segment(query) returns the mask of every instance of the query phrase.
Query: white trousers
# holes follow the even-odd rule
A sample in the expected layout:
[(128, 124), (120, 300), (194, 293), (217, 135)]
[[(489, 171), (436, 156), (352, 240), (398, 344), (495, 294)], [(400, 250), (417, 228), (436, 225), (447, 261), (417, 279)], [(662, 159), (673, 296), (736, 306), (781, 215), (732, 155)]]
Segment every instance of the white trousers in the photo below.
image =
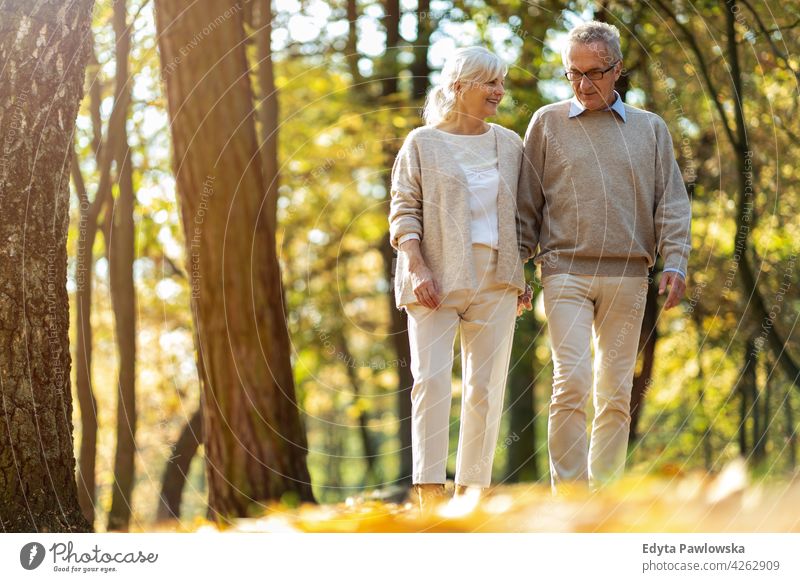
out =
[(477, 289), (452, 291), (443, 298), (439, 307), (433, 310), (416, 303), (407, 306), (412, 371), (414, 383), (411, 393), (412, 417), (413, 483), (445, 483), (452, 387), (453, 348), (456, 331), (460, 331), (462, 364), (462, 400), (455, 480), (458, 485), (486, 487), (490, 484), (493, 459), (498, 436), (516, 314), (518, 290), (494, 279), (498, 252), (487, 246), (473, 245), (472, 250), (479, 284)]
[[(549, 409), (548, 440), (552, 486), (555, 491), (559, 483), (567, 481), (587, 481), (591, 488), (595, 489), (621, 476), (625, 467), (630, 420), (630, 399), (638, 345), (648, 288), (648, 277), (612, 277), (566, 274), (556, 274), (543, 277), (544, 306), (551, 343), (553, 366), (553, 391)], [(586, 409), (587, 400), (592, 387), (595, 414), (588, 444)], [(591, 340), (595, 349), (593, 371), (590, 350)]]

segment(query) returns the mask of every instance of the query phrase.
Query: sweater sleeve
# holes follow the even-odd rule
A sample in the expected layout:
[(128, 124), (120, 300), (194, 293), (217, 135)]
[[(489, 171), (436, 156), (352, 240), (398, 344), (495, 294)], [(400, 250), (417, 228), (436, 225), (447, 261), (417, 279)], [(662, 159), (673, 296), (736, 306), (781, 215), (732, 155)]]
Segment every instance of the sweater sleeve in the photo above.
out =
[(664, 258), (664, 269), (675, 269), (684, 273), (688, 272), (688, 260), (691, 248), (691, 204), (674, 153), (672, 140), (666, 125), (659, 117), (656, 124), (657, 152), (655, 166), (655, 207), (654, 211), (655, 231), (658, 253)]
[(394, 248), (399, 250), (399, 238), (409, 234), (415, 234), (421, 239), (423, 235), (422, 228), (422, 198), (419, 153), (413, 139), (412, 135), (408, 135), (393, 164), (391, 179), (391, 197), (389, 218), (390, 232), (390, 243)]
[(517, 194), (517, 225), (520, 256), (524, 262), (534, 256), (539, 242), (544, 202), (543, 180), (544, 172), (546, 140), (542, 116), (537, 113), (533, 115), (526, 132), (523, 144), (523, 152)]

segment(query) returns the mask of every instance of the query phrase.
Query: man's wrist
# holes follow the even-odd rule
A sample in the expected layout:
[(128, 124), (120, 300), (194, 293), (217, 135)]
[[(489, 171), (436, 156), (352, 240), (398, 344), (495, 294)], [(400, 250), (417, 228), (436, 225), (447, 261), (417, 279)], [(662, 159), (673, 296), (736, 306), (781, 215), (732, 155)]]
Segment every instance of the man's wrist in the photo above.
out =
[(686, 278), (686, 275), (684, 271), (678, 268), (670, 267), (665, 267), (662, 272), (675, 272), (679, 274), (684, 280), (685, 282)]

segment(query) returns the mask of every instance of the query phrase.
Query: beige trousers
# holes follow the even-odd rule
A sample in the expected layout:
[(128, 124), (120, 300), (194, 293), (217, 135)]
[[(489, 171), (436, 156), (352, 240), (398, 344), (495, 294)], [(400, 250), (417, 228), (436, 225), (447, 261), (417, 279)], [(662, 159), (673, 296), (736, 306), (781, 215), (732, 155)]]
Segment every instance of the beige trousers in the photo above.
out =
[(498, 252), (484, 245), (472, 245), (478, 283), (478, 289), (453, 291), (445, 296), (437, 309), (432, 310), (417, 303), (407, 305), (412, 374), (414, 378), (412, 392), (412, 423), (413, 483), (445, 483), (448, 450), (452, 381), (453, 349), (456, 332), (460, 330), (462, 366), (462, 400), (455, 480), (460, 485), (488, 487), (498, 434), (516, 314), (517, 290), (494, 279)]
[[(648, 277), (613, 277), (565, 274), (546, 275), (542, 280), (544, 304), (551, 343), (553, 366), (553, 390), (549, 411), (548, 436), (551, 478), (554, 492), (560, 482), (575, 481), (586, 482), (595, 489), (621, 476), (625, 467), (630, 419), (630, 397), (648, 285)], [(595, 415), (592, 423), (591, 436), (587, 445), (586, 403), (592, 386)], [(590, 353), (590, 340), (594, 345), (594, 371)]]

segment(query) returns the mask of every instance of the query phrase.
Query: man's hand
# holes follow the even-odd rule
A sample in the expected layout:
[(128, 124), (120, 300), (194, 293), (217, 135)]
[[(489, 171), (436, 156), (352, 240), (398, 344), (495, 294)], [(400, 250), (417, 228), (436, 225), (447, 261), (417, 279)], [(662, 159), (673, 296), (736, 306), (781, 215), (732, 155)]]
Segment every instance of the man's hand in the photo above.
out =
[(667, 298), (663, 309), (668, 310), (677, 305), (681, 300), (685, 294), (686, 286), (684, 279), (679, 273), (672, 271), (662, 272), (658, 294), (662, 296), (669, 285), (669, 290)]
[(518, 296), (517, 301), (517, 315), (518, 317), (523, 314), (525, 310), (532, 310), (532, 290), (529, 284), (526, 283), (525, 290), (523, 294)]

